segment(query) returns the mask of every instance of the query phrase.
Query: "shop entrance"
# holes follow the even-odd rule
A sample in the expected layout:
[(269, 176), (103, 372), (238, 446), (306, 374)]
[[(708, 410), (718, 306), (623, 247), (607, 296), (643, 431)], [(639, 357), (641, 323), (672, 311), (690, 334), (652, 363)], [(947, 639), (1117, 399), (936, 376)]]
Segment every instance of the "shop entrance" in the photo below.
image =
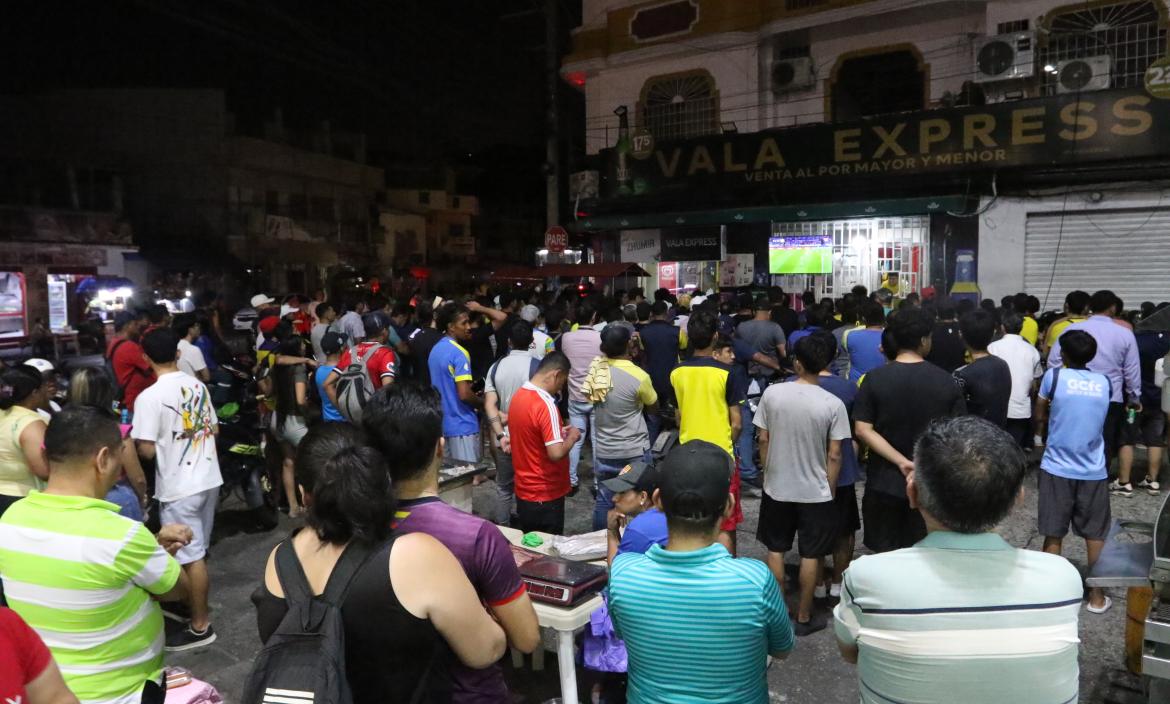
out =
[(929, 281), (929, 216), (909, 216), (903, 217), (859, 218), (825, 221), (772, 223), (772, 236), (830, 237), (832, 252), (832, 274), (772, 274), (772, 283), (792, 292), (812, 290), (820, 297), (839, 297), (858, 284), (863, 285), (871, 292), (883, 286), (893, 291), (897, 297), (905, 297), (908, 293), (920, 291), (923, 283)]

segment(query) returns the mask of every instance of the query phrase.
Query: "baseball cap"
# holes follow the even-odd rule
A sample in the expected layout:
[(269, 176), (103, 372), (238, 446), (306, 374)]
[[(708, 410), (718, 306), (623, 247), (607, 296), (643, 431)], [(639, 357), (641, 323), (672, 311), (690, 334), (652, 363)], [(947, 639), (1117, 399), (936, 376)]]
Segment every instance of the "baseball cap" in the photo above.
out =
[(652, 492), (655, 487), (655, 473), (653, 465), (641, 461), (637, 461), (626, 465), (616, 476), (602, 482), (605, 487), (615, 493), (619, 493), (634, 489), (642, 491)]
[(338, 352), (346, 345), (347, 337), (344, 333), (335, 331), (327, 331), (322, 337), (320, 344), (321, 349), (327, 356)]
[(520, 318), (531, 324), (535, 324), (540, 315), (540, 311), (538, 307), (529, 303), (521, 309), (519, 313)]
[(366, 336), (371, 337), (378, 334), (389, 327), (391, 321), (388, 315), (381, 311), (377, 310), (368, 313), (363, 316), (362, 320)]
[(35, 368), (42, 374), (46, 374), (54, 371), (55, 367), (51, 362), (42, 358), (31, 358), (24, 361), (22, 364)]
[(255, 308), (261, 305), (269, 304), (275, 302), (275, 299), (266, 294), (260, 293), (253, 296), (250, 300), (250, 305)]
[(282, 304), (280, 311), (280, 317), (283, 317), (291, 313), (299, 312), (299, 308), (295, 306), (287, 304)]
[(263, 334), (268, 335), (279, 325), (281, 319), (277, 316), (267, 316), (260, 319), (258, 323), (258, 328)]
[(714, 444), (700, 440), (693, 440), (675, 447), (663, 460), (658, 473), (658, 488), (664, 512), (668, 516), (697, 520), (711, 519), (722, 515), (730, 490), (731, 473), (734, 469), (731, 457), (725, 450)]

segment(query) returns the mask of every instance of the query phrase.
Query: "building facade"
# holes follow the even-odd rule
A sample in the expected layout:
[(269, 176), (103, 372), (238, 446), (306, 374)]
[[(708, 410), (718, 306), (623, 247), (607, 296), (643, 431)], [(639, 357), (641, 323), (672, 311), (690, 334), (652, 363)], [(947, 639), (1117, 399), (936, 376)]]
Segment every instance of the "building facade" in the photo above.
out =
[(1159, 257), (1170, 223), (1163, 180), (1170, 151), (1168, 95), (1148, 86), (1167, 56), (1165, 0), (1117, 1), (1001, 0), (584, 0), (583, 21), (561, 75), (586, 95), (586, 144), (599, 172), (597, 197), (583, 204), (577, 229), (595, 233), (607, 255), (659, 269), (660, 284), (678, 288), (753, 280), (835, 296), (855, 285), (995, 297), (1026, 290), (1055, 308), (1069, 289), (1111, 287), (1129, 302), (1165, 298), (1170, 272)]

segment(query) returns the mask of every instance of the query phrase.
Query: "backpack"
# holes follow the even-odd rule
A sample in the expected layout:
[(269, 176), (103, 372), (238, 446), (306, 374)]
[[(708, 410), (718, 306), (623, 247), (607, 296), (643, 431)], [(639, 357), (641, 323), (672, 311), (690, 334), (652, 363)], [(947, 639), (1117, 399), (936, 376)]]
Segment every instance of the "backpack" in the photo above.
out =
[[(496, 381), (496, 375), (498, 367), (502, 359), (493, 364), (489, 371), (489, 377), (493, 387), (498, 391), (498, 387)], [(528, 379), (531, 380), (540, 364), (541, 360), (534, 358), (530, 360)]]
[(323, 594), (313, 595), (301, 564), (295, 553), (290, 536), (278, 546), (275, 557), (276, 569), (288, 608), (287, 613), (260, 652), (246, 683), (242, 700), (246, 704), (262, 704), (266, 702), (303, 702), (307, 704), (352, 704), (352, 696), (346, 676), (345, 657), (345, 634), (341, 608), (353, 579), (374, 551), (358, 544), (347, 547), (333, 569)]
[(351, 358), (351, 362), (343, 371), (338, 368), (340, 377), (336, 385), (337, 391), (337, 409), (340, 414), (353, 424), (360, 425), (362, 418), (364, 406), (376, 391), (368, 367), (369, 360), (384, 345), (374, 344), (355, 361)]
[(111, 348), (109, 353), (104, 360), (104, 369), (106, 374), (112, 383), (114, 391), (114, 399), (120, 403), (124, 398), (125, 390), (120, 383), (117, 377), (113, 362), (114, 358), (119, 347), (129, 340), (124, 338), (117, 341)]

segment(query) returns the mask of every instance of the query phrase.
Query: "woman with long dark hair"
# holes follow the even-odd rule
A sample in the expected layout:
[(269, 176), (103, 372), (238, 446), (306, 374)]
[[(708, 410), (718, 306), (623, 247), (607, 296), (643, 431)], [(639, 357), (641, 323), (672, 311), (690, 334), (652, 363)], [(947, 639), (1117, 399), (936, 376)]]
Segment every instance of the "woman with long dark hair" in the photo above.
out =
[(311, 594), (321, 595), (338, 564), (359, 565), (341, 607), (345, 633), (347, 678), (355, 704), (437, 703), (449, 701), (451, 678), (447, 669), (452, 654), (469, 667), (482, 669), (502, 657), (506, 642), (502, 628), (490, 617), (454, 556), (434, 538), (422, 533), (391, 535), (396, 503), (386, 459), (368, 444), (362, 432), (349, 424), (327, 423), (314, 427), (300, 444), (294, 468), (307, 505), (306, 526), (269, 554), (262, 584), (253, 594), (261, 640), (266, 643), (289, 610), (284, 596), (288, 579), (297, 577), (277, 570), (278, 551), (292, 549)]
[[(121, 455), (123, 474), (107, 495), (105, 499), (120, 506), (119, 514), (139, 521), (144, 520), (144, 512), (149, 500), (148, 485), (133, 440), (129, 438), (130, 425), (120, 424), (123, 440)], [(115, 390), (109, 377), (102, 369), (95, 367), (81, 367), (71, 377), (66, 405), (87, 405), (114, 415)]]
[(48, 466), (43, 451), (43, 440), (47, 425), (36, 410), (48, 408), (50, 388), (36, 369), (25, 365), (19, 365), (0, 371), (0, 516), (13, 503), (27, 495), (32, 490), (42, 487), (48, 476)]
[[(302, 515), (304, 511), (298, 499), (294, 474), (294, 460), (297, 447), (308, 431), (305, 417), (308, 399), (308, 379), (305, 364), (278, 364), (273, 369), (273, 394), (275, 398), (275, 411), (272, 417), (271, 429), (280, 446), (283, 457), (282, 472), (282, 482), (289, 507), (289, 516), (294, 518)], [(290, 335), (281, 341), (276, 351), (277, 356), (294, 357), (303, 357), (305, 350), (304, 340), (296, 335)]]

